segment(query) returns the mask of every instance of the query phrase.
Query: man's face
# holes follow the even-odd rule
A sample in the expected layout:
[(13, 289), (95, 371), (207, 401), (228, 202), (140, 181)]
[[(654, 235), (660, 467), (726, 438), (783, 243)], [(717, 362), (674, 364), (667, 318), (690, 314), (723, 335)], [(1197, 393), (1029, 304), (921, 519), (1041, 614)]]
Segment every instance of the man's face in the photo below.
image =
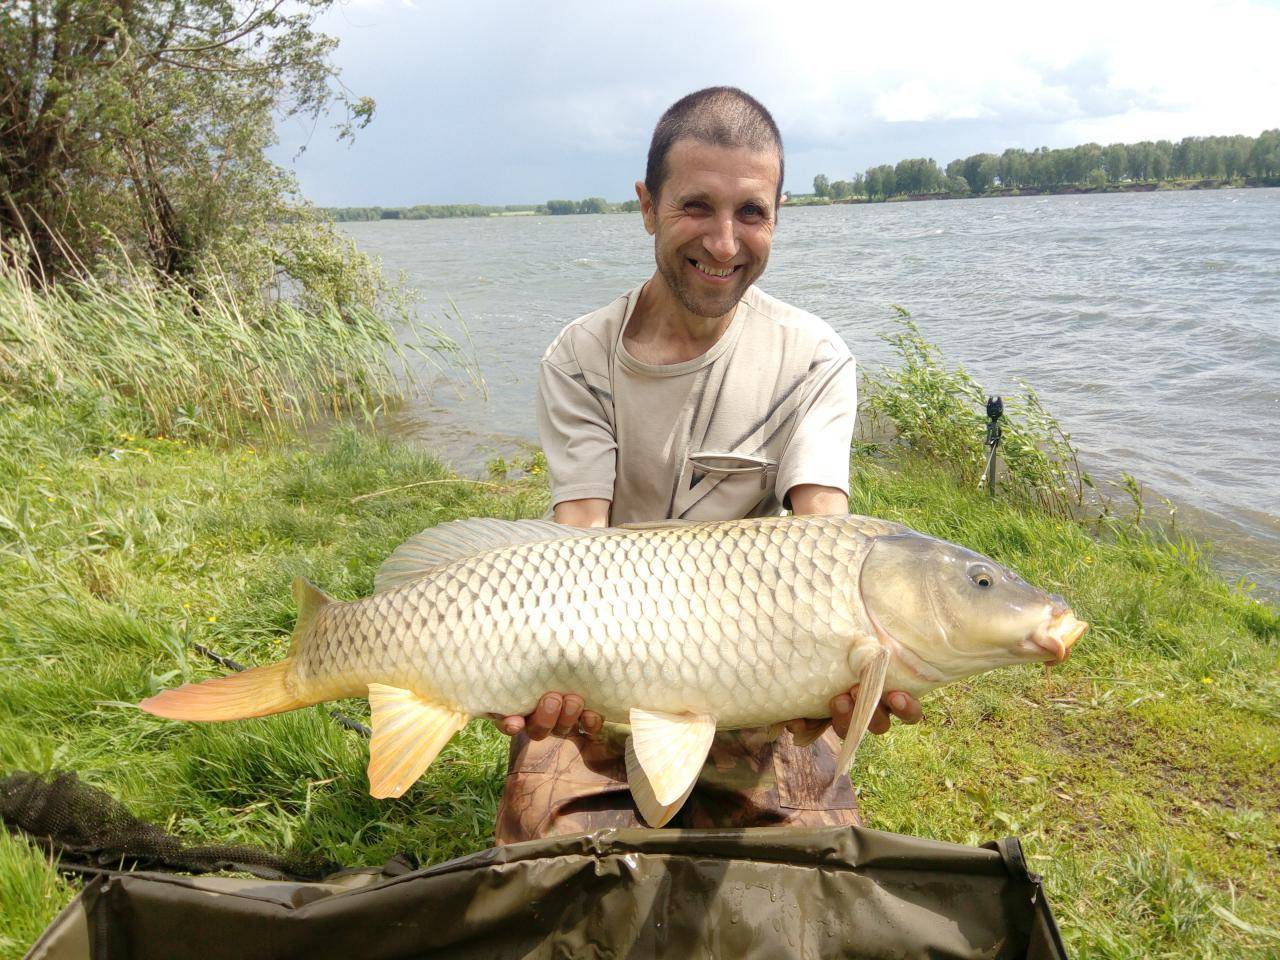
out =
[(686, 139), (675, 142), (667, 157), (668, 176), (654, 199), (640, 182), (636, 185), (646, 228), (654, 237), (658, 272), (681, 304), (694, 315), (710, 318), (728, 315), (751, 284), (763, 273), (769, 257), (776, 218), (779, 164), (776, 152), (720, 147)]

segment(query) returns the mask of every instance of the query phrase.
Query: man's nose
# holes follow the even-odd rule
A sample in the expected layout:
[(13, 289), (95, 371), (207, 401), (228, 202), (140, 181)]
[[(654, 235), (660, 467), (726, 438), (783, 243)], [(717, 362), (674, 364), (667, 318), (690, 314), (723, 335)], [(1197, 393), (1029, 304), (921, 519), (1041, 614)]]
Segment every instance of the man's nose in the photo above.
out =
[(736, 228), (733, 217), (714, 217), (704, 240), (704, 244), (708, 252), (721, 263), (730, 261), (736, 257), (739, 245), (736, 233)]

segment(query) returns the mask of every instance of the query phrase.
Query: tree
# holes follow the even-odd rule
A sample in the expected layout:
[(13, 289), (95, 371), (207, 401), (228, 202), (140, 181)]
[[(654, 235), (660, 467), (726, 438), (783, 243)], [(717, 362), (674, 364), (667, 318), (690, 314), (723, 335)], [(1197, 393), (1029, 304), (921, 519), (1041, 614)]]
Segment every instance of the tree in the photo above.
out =
[(548, 200), (545, 205), (546, 213), (553, 215), (565, 215), (576, 214), (578, 211), (578, 205), (575, 201), (569, 200)]
[(26, 266), (40, 278), (92, 264), (118, 247), (167, 276), (189, 276), (208, 255), (232, 258), (249, 243), (261, 240), (273, 224), (295, 219), (299, 204), (292, 178), (266, 158), (277, 118), (300, 115), (314, 119), (337, 103), (348, 108), (341, 134), (348, 135), (372, 117), (374, 102), (346, 95), (328, 58), (337, 42), (317, 31), (314, 22), (333, 0), (251, 0), (20, 0), (5, 5), (0, 15), (0, 240), (26, 243)]
[(608, 212), (609, 206), (605, 199), (598, 197), (591, 197), (583, 200), (578, 204), (578, 208), (576, 212), (582, 214), (602, 214)]
[(828, 195), (833, 199), (838, 200), (845, 199), (852, 195), (852, 186), (849, 181), (841, 179), (830, 184)]
[[(999, 162), (995, 155), (988, 153), (974, 154), (964, 160), (960, 173), (969, 185), (971, 190), (976, 193), (983, 193), (993, 185), (999, 174)], [(951, 164), (947, 169), (950, 173)]]
[(1173, 152), (1173, 144), (1167, 140), (1159, 140), (1153, 146), (1150, 167), (1150, 178), (1157, 180), (1164, 180), (1170, 176)]
[(1269, 177), (1280, 176), (1280, 128), (1264, 131), (1256, 140), (1250, 152), (1250, 168), (1253, 175), (1259, 177)]
[(1029, 163), (1025, 149), (1009, 148), (1001, 155), (999, 163), (999, 175), (1002, 186), (1009, 187), (1021, 187), (1027, 185), (1029, 173)]
[(1104, 152), (1104, 162), (1107, 179), (1111, 182), (1118, 182), (1125, 177), (1127, 169), (1127, 150), (1125, 145), (1121, 143), (1114, 143), (1107, 146)]
[(894, 168), (897, 191), (908, 194), (923, 194), (935, 192), (941, 188), (944, 177), (936, 162), (930, 158), (916, 158), (900, 161)]
[(817, 197), (824, 198), (829, 196), (829, 180), (825, 174), (819, 174), (814, 177), (813, 184), (813, 192)]

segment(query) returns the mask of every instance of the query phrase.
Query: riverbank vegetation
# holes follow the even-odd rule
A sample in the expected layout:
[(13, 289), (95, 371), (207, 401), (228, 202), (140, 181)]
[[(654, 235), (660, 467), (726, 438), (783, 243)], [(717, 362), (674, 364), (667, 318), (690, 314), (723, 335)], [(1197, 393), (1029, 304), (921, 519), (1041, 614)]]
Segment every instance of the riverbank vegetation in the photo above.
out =
[[(318, 708), (226, 725), (173, 724), (140, 712), (132, 705), (163, 687), (225, 672), (197, 652), (196, 643), (250, 665), (280, 658), (294, 618), (288, 583), (302, 573), (343, 599), (366, 595), (376, 567), (396, 544), (425, 526), (466, 516), (536, 517), (547, 503), (542, 459), (496, 466), (485, 481), (458, 478), (426, 453), (352, 428), (309, 442), (290, 436), (273, 387), (244, 391), (237, 327), (197, 309), (127, 300), (85, 287), (68, 296), (10, 282), (0, 286), (0, 316), (39, 315), (38, 325), (12, 324), (0, 339), (0, 392), (8, 414), (0, 424), (0, 663), (0, 772), (71, 770), (188, 841), (243, 842), (355, 864), (377, 864), (402, 850), (432, 863), (488, 846), (505, 764), (505, 741), (488, 722), (474, 721), (405, 798), (374, 802), (365, 791), (366, 742)], [(918, 411), (962, 411), (974, 386), (904, 327), (901, 365), (871, 386), (872, 402), (901, 438), (861, 443), (854, 453), (853, 511), (892, 518), (985, 552), (1069, 599), (1094, 626), (1062, 669), (1006, 669), (929, 697), (924, 723), (872, 741), (860, 754), (854, 774), (868, 826), (965, 843), (1018, 833), (1047, 887), (1074, 956), (1259, 958), (1275, 955), (1280, 881), (1280, 683), (1276, 678), (1280, 623), (1275, 611), (1212, 576), (1200, 547), (1172, 530), (1141, 529), (1114, 512), (1083, 522), (1041, 506), (1011, 481), (994, 500), (975, 490), (972, 451)], [(0, 956), (17, 957), (76, 889), (27, 838), (0, 833)], [(197, 417), (174, 394), (149, 393), (164, 364), (145, 359), (146, 378), (131, 376), (119, 338), (158, 339), (148, 358), (200, 356), (171, 374), (175, 380), (205, 378)], [(300, 413), (327, 407), (336, 381), (285, 369), (278, 381)], [(375, 328), (357, 326), (332, 333), (348, 352), (326, 368), (352, 376), (384, 340)], [(1064, 462), (1050, 450), (1046, 463), (1028, 459), (1018, 470), (1031, 488), (1055, 483)], [(1015, 411), (1007, 436), (1032, 441), (1045, 424)], [(314, 336), (317, 357), (331, 325), (282, 329), (281, 337)], [(376, 365), (350, 397), (370, 396), (383, 381)], [(114, 318), (120, 323), (90, 337), (92, 325)], [(981, 415), (964, 413), (980, 435)], [(364, 717), (358, 701), (342, 709)]]
[(336, 135), (348, 139), (373, 116), (374, 102), (347, 91), (330, 59), (336, 41), (318, 30), (317, 21), (333, 1), (223, 3), (219, 0), (143, 0), (126, 4), (105, 4), (90, 0), (20, 0), (0, 11), (0, 259), (24, 273), (37, 288), (68, 281), (128, 286), (134, 276), (167, 283), (216, 316), (233, 311), (256, 323), (285, 295), (306, 308), (327, 303), (348, 319), (376, 307), (388, 290), (371, 264), (301, 197), (292, 176), (268, 158), (277, 121), (339, 116)]
[(1090, 143), (1069, 148), (1007, 149), (1001, 154), (981, 153), (953, 160), (943, 168), (932, 158), (913, 158), (869, 168), (846, 179), (832, 180), (822, 173), (814, 178), (812, 194), (793, 197), (795, 203), (864, 199), (870, 201), (903, 198), (920, 199), (1010, 194), (1014, 192), (1046, 193), (1117, 189), (1132, 190), (1227, 184), (1243, 185), (1280, 185), (1280, 129), (1263, 131), (1258, 137), (1240, 136), (1187, 137), (1176, 143), (1166, 140), (1102, 145)]
[(381, 207), (377, 206), (326, 208), (321, 212), (336, 222), (391, 220), (411, 220), (501, 216), (598, 214), (636, 212), (640, 208), (637, 199), (614, 203), (599, 197), (590, 197), (579, 201), (569, 200), (549, 200), (542, 204), (516, 205), (453, 204), (447, 205), (417, 205), (409, 207)]

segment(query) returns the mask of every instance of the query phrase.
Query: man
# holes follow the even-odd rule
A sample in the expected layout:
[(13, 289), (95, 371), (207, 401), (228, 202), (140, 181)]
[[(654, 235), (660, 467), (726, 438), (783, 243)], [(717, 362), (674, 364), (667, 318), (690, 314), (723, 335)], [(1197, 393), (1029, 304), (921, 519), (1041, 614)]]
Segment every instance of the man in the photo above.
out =
[[(692, 93), (668, 108), (654, 131), (644, 181), (635, 184), (645, 226), (655, 241), (656, 272), (642, 286), (564, 328), (541, 363), (538, 414), (556, 521), (586, 528), (665, 519), (732, 519), (783, 513), (832, 514), (847, 512), (849, 450), (856, 411), (854, 361), (838, 335), (819, 319), (773, 299), (752, 286), (767, 266), (781, 195), (784, 160), (778, 127), (762, 104), (736, 88), (717, 87)], [(640, 823), (627, 789), (620, 731), (608, 730), (576, 693), (547, 693), (531, 716), (502, 718), (499, 728), (514, 736), (509, 772), (496, 830), (498, 843)], [(846, 692), (831, 701), (832, 723), (796, 720), (774, 741), (762, 730), (719, 733), (697, 786), (672, 826), (719, 827), (858, 823), (851, 785), (834, 781), (835, 756), (852, 714), (853, 697)], [(904, 693), (889, 693), (871, 724), (874, 733), (888, 729), (890, 711), (911, 724), (919, 720), (920, 704)]]

